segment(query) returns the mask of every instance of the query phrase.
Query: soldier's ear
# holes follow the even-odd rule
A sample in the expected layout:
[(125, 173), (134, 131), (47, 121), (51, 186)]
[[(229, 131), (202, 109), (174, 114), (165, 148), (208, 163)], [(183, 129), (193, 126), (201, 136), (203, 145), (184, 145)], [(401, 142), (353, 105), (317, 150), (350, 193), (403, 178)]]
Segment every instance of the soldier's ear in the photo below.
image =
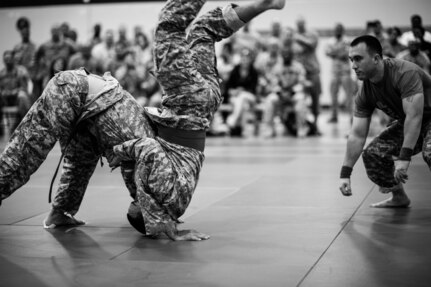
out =
[(376, 53), (375, 55), (374, 53), (373, 60), (376, 64), (382, 60), (383, 60), (382, 56)]

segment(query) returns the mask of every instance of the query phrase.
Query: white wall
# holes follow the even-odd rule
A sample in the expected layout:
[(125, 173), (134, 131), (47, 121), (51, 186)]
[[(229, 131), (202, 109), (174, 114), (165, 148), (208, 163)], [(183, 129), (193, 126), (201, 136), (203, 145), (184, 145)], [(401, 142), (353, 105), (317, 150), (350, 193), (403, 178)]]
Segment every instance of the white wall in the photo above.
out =
[[(116, 31), (120, 25), (125, 25), (128, 29), (130, 37), (134, 26), (141, 25), (146, 32), (150, 33), (154, 27), (160, 10), (164, 2), (147, 2), (143, 3), (99, 4), (65, 5), (50, 7), (37, 7), (0, 9), (0, 56), (6, 49), (10, 49), (21, 40), (15, 28), (15, 21), (22, 16), (28, 17), (32, 23), (31, 36), (32, 40), (38, 45), (50, 39), (50, 30), (53, 24), (59, 24), (63, 22), (68, 22), (72, 28), (76, 29), (78, 33), (78, 40), (83, 43), (91, 37), (92, 27), (95, 23), (101, 23), (104, 30), (111, 28)], [(417, 13), (421, 15), (425, 25), (431, 25), (431, 0), (287, 0), (287, 6), (281, 11), (271, 11), (262, 15), (253, 21), (251, 28), (258, 30), (267, 30), (271, 22), (276, 19), (282, 22), (284, 26), (294, 26), (295, 20), (300, 14), (306, 18), (308, 27), (318, 29), (331, 29), (336, 22), (342, 22), (347, 28), (363, 28), (366, 21), (378, 19), (387, 27), (392, 25), (405, 26), (410, 26), (410, 16)], [(327, 93), (328, 71), (328, 60), (323, 55), (323, 51), (325, 39), (321, 39), (320, 51), (322, 66), (322, 79), (324, 92)], [(222, 6), (231, 1), (210, 1), (204, 6), (203, 12), (218, 6)], [(329, 98), (324, 94), (323, 103)], [(0, 68), (4, 67), (1, 60)]]

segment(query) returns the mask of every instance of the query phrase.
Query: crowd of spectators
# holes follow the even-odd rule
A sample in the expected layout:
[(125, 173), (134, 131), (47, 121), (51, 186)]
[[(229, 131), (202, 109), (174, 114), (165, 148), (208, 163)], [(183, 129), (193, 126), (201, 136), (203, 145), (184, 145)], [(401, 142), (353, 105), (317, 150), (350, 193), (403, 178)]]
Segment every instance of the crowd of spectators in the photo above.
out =
[[(269, 138), (281, 135), (277, 126), (282, 126), (282, 133), (300, 137), (321, 135), (318, 125), (321, 105), (320, 100), (322, 92), (320, 63), (316, 52), (320, 38), (317, 32), (307, 28), (306, 19), (299, 17), (295, 28), (283, 27), (280, 22), (274, 21), (267, 31), (258, 33), (253, 31), (250, 23), (233, 36), (217, 45), (217, 64), (224, 101), (219, 111), (215, 116), (208, 135), (228, 135), (236, 137), (243, 136), (248, 127), (254, 135)], [(48, 81), (59, 71), (84, 67), (90, 72), (100, 75), (109, 72), (144, 106), (156, 106), (160, 104), (161, 92), (158, 84), (151, 73), (153, 65), (151, 36), (145, 33), (140, 26), (134, 28), (132, 37), (128, 36), (126, 27), (120, 26), (117, 31), (103, 28), (100, 24), (94, 25), (92, 38), (84, 43), (79, 41), (77, 32), (66, 23), (52, 27), (50, 39), (38, 46), (31, 40), (31, 22), (23, 16), (17, 20), (16, 27), (21, 37), (21, 42), (11, 46), (3, 55), (4, 68), (0, 72), (0, 132), (11, 131), (15, 128), (35, 100), (39, 97)], [(362, 34), (372, 34), (381, 41), (385, 57), (394, 57), (413, 62), (430, 72), (431, 42), (431, 33), (425, 30), (420, 15), (412, 15), (410, 29), (404, 33), (397, 27), (384, 28), (380, 21), (368, 21)], [(343, 23), (336, 23), (330, 40), (325, 48), (326, 55), (331, 61), (330, 89), (331, 103), (331, 115), (328, 122), (337, 124), (339, 111), (342, 107), (350, 114), (357, 83), (351, 71), (348, 49), (353, 35), (347, 37)], [(341, 104), (339, 99), (340, 89), (344, 90), (345, 98)]]
[(10, 50), (5, 51), (3, 55), (4, 68), (0, 72), (0, 93), (1, 117), (0, 133), (13, 131), (32, 104), (41, 94), (48, 81), (59, 71), (85, 67), (89, 72), (100, 75), (109, 72), (117, 79), (124, 88), (134, 95), (138, 102), (144, 105), (157, 105), (160, 100), (160, 93), (158, 84), (150, 74), (153, 63), (150, 39), (139, 26), (134, 29), (133, 41), (128, 38), (126, 27), (122, 26), (116, 31), (109, 29), (104, 32), (100, 24), (94, 25), (92, 38), (85, 42), (78, 41), (78, 33), (66, 23), (55, 25), (51, 28), (51, 38), (38, 46), (31, 40), (31, 22), (25, 17), (20, 17), (16, 23), (16, 28), (21, 38), (21, 42), (11, 46)]

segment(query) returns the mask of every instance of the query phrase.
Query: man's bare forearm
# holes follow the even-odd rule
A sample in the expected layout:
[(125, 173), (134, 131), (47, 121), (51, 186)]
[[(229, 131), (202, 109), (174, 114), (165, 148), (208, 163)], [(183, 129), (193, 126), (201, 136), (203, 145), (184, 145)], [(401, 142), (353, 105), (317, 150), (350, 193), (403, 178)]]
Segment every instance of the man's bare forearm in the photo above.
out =
[(403, 147), (407, 148), (414, 149), (420, 134), (422, 119), (422, 114), (416, 114), (412, 116), (407, 116), (404, 123), (404, 136)]
[(347, 147), (343, 164), (343, 166), (353, 167), (357, 161), (361, 154), (366, 141), (366, 137), (360, 137), (353, 134), (350, 134), (347, 143)]

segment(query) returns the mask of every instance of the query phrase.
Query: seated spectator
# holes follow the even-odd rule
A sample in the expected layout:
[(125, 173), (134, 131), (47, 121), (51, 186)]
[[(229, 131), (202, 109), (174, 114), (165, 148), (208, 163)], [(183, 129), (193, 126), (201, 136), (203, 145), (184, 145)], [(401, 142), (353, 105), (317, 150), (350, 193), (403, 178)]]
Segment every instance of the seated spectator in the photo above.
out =
[(420, 42), (416, 40), (413, 40), (408, 43), (408, 49), (399, 53), (396, 58), (405, 60), (416, 64), (423, 69), (428, 72), (430, 69), (430, 60), (426, 54), (419, 49), (420, 47)]
[(84, 45), (79, 48), (78, 52), (71, 56), (68, 63), (67, 68), (68, 70), (72, 70), (77, 69), (81, 67), (85, 67), (89, 72), (96, 74), (97, 70), (97, 63), (95, 59), (91, 57), (91, 51), (92, 47), (89, 45)]
[[(233, 69), (235, 65), (234, 58), (235, 56), (232, 42), (228, 41), (226, 41), (222, 46), (220, 54), (217, 57), (217, 68), (219, 76), (223, 81), (221, 84), (224, 85), (227, 80), (228, 80)], [(223, 90), (222, 88), (222, 93), (224, 93)]]
[(264, 109), (263, 114), (263, 137), (276, 137), (276, 131), (274, 121), (275, 117), (280, 116), (288, 131), (295, 135), (302, 137), (308, 133), (308, 128), (306, 123), (307, 119), (308, 109), (306, 102), (306, 97), (304, 93), (304, 88), (309, 84), (306, 79), (306, 72), (303, 66), (298, 61), (294, 60), (294, 54), (290, 46), (283, 46), (281, 53), (283, 61), (282, 66), (277, 74), (272, 74), (272, 79), (268, 86), (271, 87), (271, 91), (264, 99), (263, 105)]
[(60, 30), (62, 34), (62, 37), (66, 43), (67, 43), (71, 46), (72, 46), (74, 51), (77, 52), (79, 47), (78, 42), (78, 34), (76, 30), (71, 28), (69, 24), (70, 23), (64, 22), (60, 25)]
[(126, 26), (122, 25), (121, 24), (118, 30), (118, 39), (115, 43), (116, 49), (129, 50), (129, 49), (132, 45), (132, 43), (133, 42), (129, 41), (127, 34), (127, 30)]
[[(72, 54), (76, 52), (75, 48), (69, 42), (64, 39), (63, 33), (61, 27), (57, 25), (54, 25), (51, 30), (51, 39), (45, 42), (39, 47), (38, 52), (38, 56), (39, 56), (37, 64), (40, 65), (40, 70), (42, 79), (50, 79), (50, 69), (53, 61), (59, 58), (64, 58), (67, 62)], [(65, 29), (65, 24), (63, 24), (63, 29)], [(48, 83), (45, 80), (44, 83)]]
[[(283, 59), (280, 52), (281, 50), (281, 40), (278, 38), (272, 37), (268, 39), (267, 45), (265, 45), (265, 50), (258, 53), (255, 62), (255, 66), (258, 71), (265, 79), (262, 79), (266, 82), (272, 78), (272, 74), (278, 74), (283, 64)], [(266, 83), (263, 83), (264, 86)]]
[(388, 41), (387, 41), (382, 45), (383, 51), (383, 56), (386, 57), (391, 58), (395, 58), (397, 54), (407, 49), (407, 47), (401, 44), (399, 40), (399, 39), (401, 35), (401, 31), (398, 27), (394, 26), (389, 28), (388, 28), (387, 32), (388, 36)]
[(250, 22), (245, 25), (236, 33), (228, 40), (232, 43), (234, 54), (238, 55), (239, 59), (239, 55), (243, 49), (247, 49), (252, 51), (255, 55), (257, 51), (260, 47), (260, 35), (251, 29), (252, 22)]
[(374, 23), (374, 34), (377, 39), (379, 39), (379, 40), (382, 45), (387, 41), (388, 37), (388, 36), (384, 29), (382, 22), (379, 20), (375, 20)]
[[(110, 70), (115, 78), (119, 81), (120, 85), (132, 95), (136, 99), (140, 99), (143, 95), (140, 88), (141, 80), (137, 71), (132, 52), (126, 52), (122, 51), (118, 56), (118, 61), (112, 63)], [(121, 53), (125, 53), (124, 55)]]
[(226, 84), (226, 86), (228, 101), (232, 106), (233, 112), (227, 117), (227, 124), (229, 127), (231, 136), (235, 136), (242, 137), (244, 128), (248, 121), (247, 117), (251, 112), (256, 101), (256, 90), (258, 82), (258, 72), (254, 66), (255, 55), (249, 49), (242, 49), (240, 56), (240, 63), (234, 67)]
[(155, 78), (149, 73), (153, 68), (153, 61), (152, 48), (149, 40), (147, 36), (142, 30), (140, 26), (136, 26), (135, 29), (134, 42), (130, 48), (131, 54), (130, 53), (132, 63), (134, 67), (133, 77), (137, 77), (136, 80), (137, 81), (136, 94), (132, 94), (140, 104), (142, 106), (148, 106), (151, 98), (156, 92), (158, 89), (158, 85), (155, 80)]
[(137, 69), (141, 69), (137, 67), (144, 67), (148, 65), (148, 63), (152, 61), (152, 48), (150, 42), (150, 41), (147, 36), (144, 32), (140, 32), (140, 33), (135, 34), (135, 43), (131, 46), (130, 50), (133, 52), (133, 56)]
[[(415, 14), (411, 16), (411, 30), (403, 33), (400, 39), (400, 43), (406, 46), (407, 46), (409, 42), (413, 40), (417, 40), (417, 36), (415, 35), (413, 30), (416, 28), (420, 27), (424, 28), (422, 22), (422, 18), (419, 14)], [(431, 42), (431, 33), (428, 31), (424, 30), (423, 37), (427, 42)]]
[(383, 28), (383, 26), (380, 20), (376, 20), (372, 21), (367, 21), (366, 24), (365, 34), (373, 36), (377, 38), (381, 44), (383, 46), (387, 45), (388, 38), (389, 38), (387, 34), (385, 32)]
[(221, 93), (223, 96), (223, 102), (221, 107), (215, 112), (214, 117), (211, 123), (210, 129), (207, 133), (208, 136), (216, 136), (225, 135), (229, 133), (229, 129), (226, 124), (226, 119), (231, 112), (232, 112), (231, 107), (228, 102), (229, 97), (227, 95), (226, 84), (235, 65), (234, 61), (235, 55), (232, 41), (230, 39), (224, 41), (220, 43), (220, 50), (217, 56), (217, 67), (218, 74), (221, 79), (220, 86)]
[(13, 132), (27, 112), (31, 104), (31, 100), (28, 91), (28, 84), (30, 81), (30, 77), (27, 70), (24, 66), (17, 65), (15, 64), (13, 51), (8, 50), (3, 53), (4, 68), (0, 72), (0, 108), (2, 126), (0, 124), (1, 134), (9, 133)]
[(115, 55), (113, 59), (109, 59), (107, 64), (106, 65), (106, 71), (109, 71), (115, 78), (115, 74), (118, 68), (124, 65), (126, 57), (130, 52), (128, 49), (121, 45), (116, 45), (116, 43), (114, 47), (115, 51)]

